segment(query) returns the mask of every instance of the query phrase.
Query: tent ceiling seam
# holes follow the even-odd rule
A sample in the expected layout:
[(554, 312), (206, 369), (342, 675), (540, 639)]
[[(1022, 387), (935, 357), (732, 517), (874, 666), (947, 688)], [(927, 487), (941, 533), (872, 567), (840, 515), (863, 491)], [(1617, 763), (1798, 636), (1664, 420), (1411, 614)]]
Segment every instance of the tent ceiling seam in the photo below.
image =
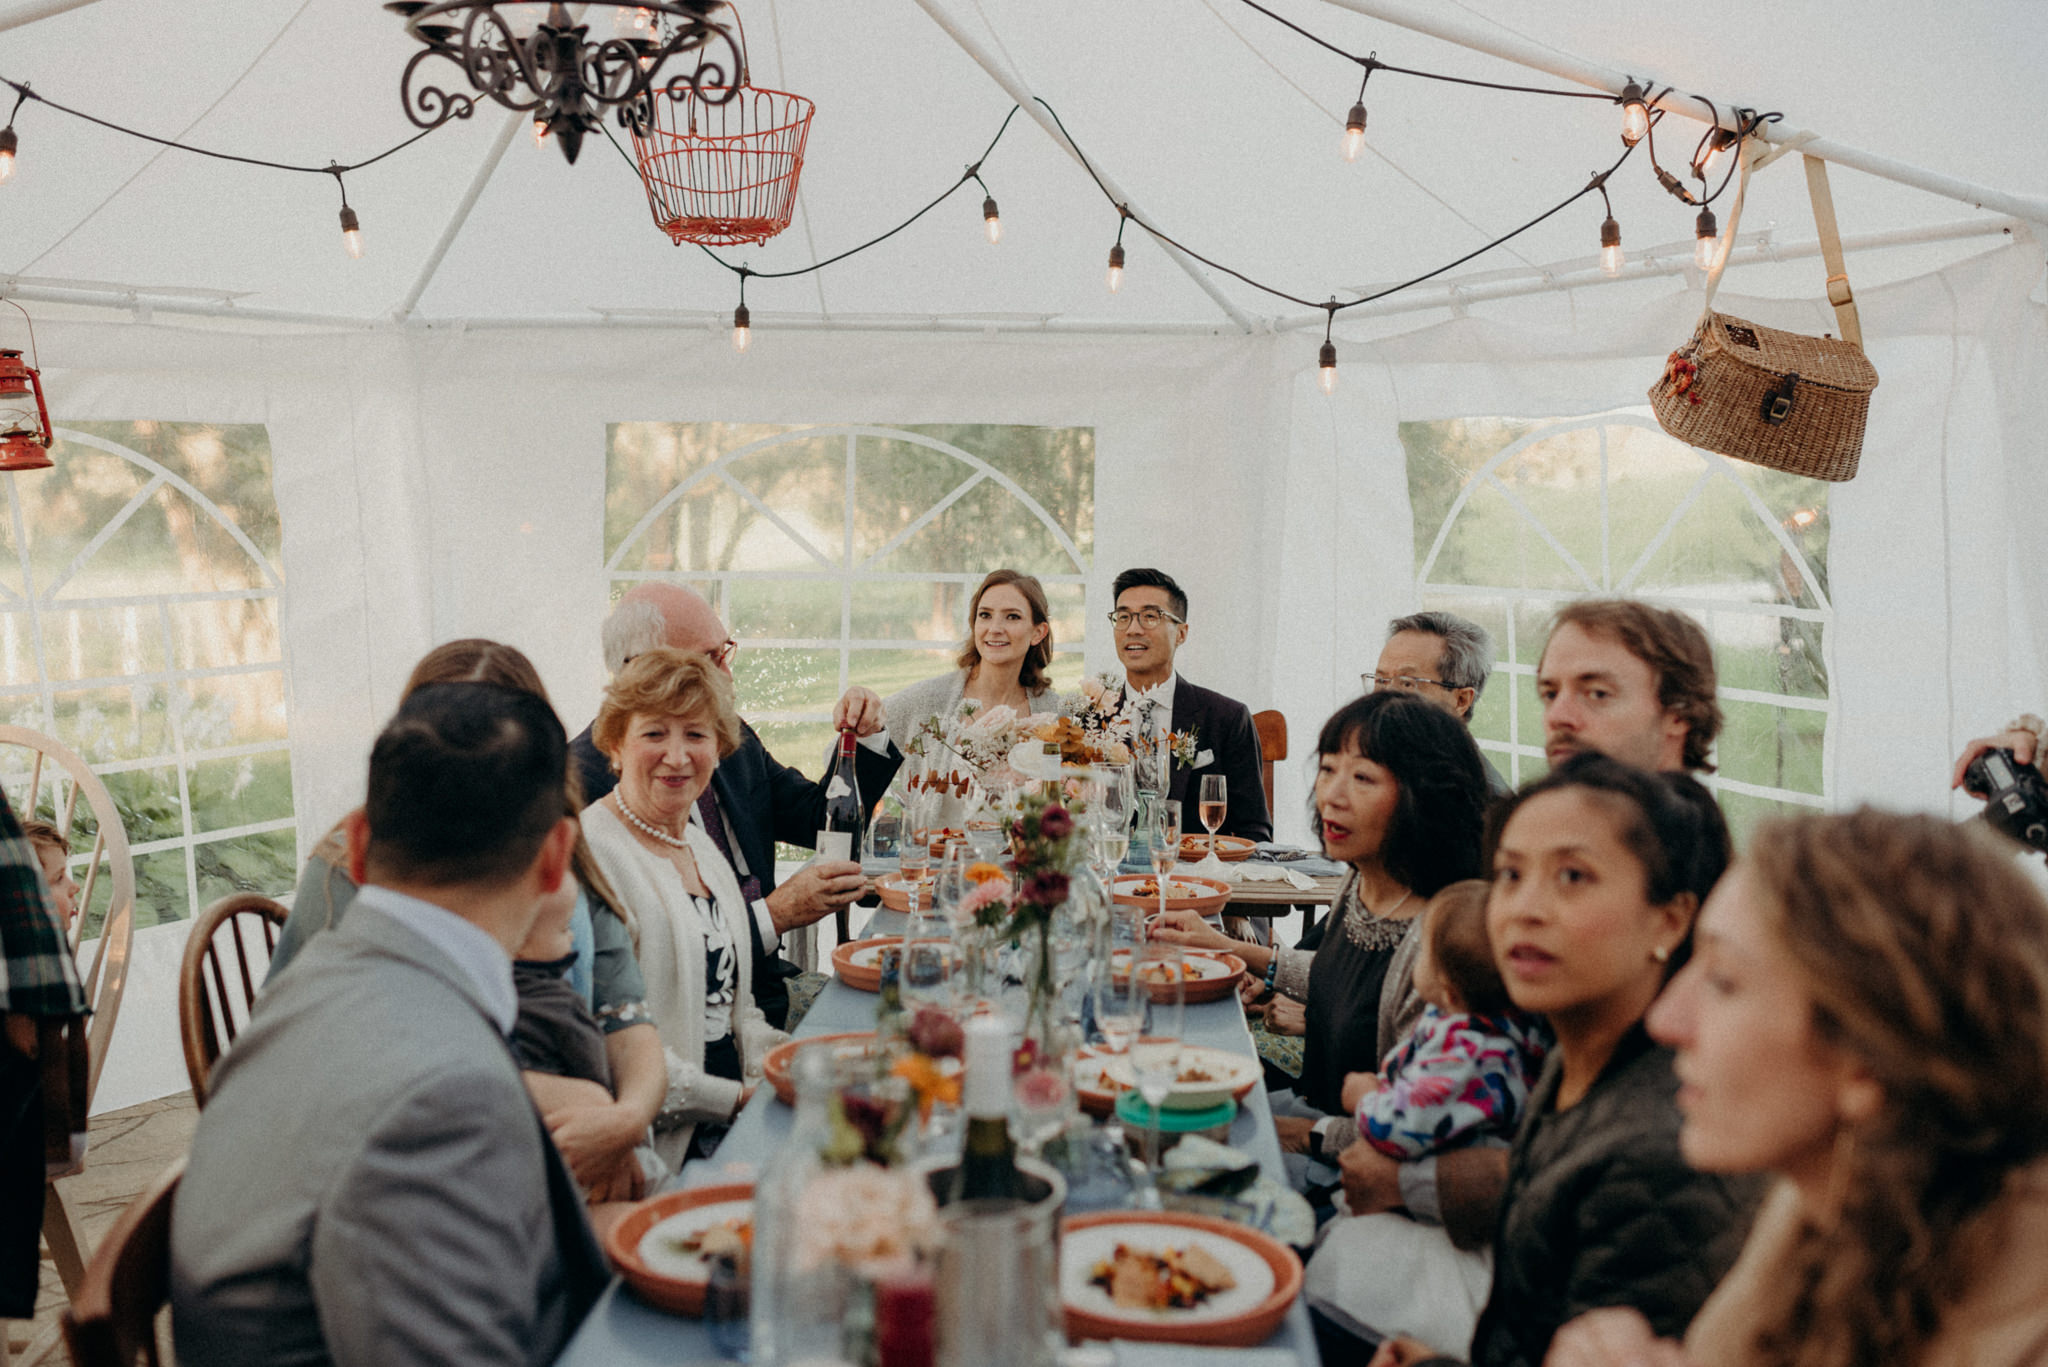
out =
[[(1019, 76), (1004, 69), (965, 32), (937, 0), (915, 0), (918, 5), (961, 50), (1001, 87), (1054, 142), (1084, 167), (1088, 165), (1072, 142), (1059, 132)], [(1167, 254), (1239, 328), (1248, 333), (1261, 330), (1261, 324), (1237, 305), (1205, 271), (1178, 249), (1161, 242)], [(1107, 173), (1097, 168), (1105, 187), (1122, 203), (1129, 205), (1133, 202)]]
[(98, 0), (35, 0), (0, 14), (0, 31), (6, 31), (33, 23), (95, 3)]
[(393, 313), (394, 320), (402, 322), (411, 317), (425, 291), (430, 285), (512, 142), (529, 119), (527, 114), (515, 111), (509, 115), (482, 161), (412, 286)]

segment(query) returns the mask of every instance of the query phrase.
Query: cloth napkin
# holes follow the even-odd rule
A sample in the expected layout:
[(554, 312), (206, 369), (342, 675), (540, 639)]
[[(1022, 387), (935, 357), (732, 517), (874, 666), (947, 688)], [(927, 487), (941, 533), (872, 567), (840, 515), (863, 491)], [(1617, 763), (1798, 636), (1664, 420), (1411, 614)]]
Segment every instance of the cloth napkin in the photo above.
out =
[[(1255, 1221), (1244, 1217), (1253, 1214), (1267, 1231), (1282, 1242), (1304, 1249), (1315, 1240), (1316, 1214), (1304, 1196), (1264, 1175), (1251, 1187), (1230, 1200), (1216, 1202), (1215, 1214), (1250, 1225)], [(1243, 1167), (1253, 1161), (1249, 1154), (1199, 1135), (1185, 1135), (1160, 1161), (1165, 1170), (1217, 1171)]]
[(1237, 866), (1234, 876), (1248, 882), (1286, 882), (1297, 890), (1308, 891), (1315, 889), (1315, 880), (1295, 868), (1279, 865), (1246, 862)]

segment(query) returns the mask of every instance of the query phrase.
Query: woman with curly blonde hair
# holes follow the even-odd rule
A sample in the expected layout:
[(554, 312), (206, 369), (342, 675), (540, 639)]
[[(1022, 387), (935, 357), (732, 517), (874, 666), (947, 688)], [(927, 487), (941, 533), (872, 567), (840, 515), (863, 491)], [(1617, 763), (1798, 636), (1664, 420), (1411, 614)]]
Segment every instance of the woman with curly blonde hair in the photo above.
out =
[(2048, 905), (1994, 838), (1975, 828), (1864, 809), (1844, 816), (1808, 816), (1767, 825), (1704, 908), (1695, 957), (1651, 1013), (1651, 1030), (1677, 1050), (1683, 1153), (1694, 1166), (1717, 1171), (1772, 1171), (1780, 1178), (1739, 1259), (1679, 1344), (1658, 1341), (1627, 1311), (1590, 1314), (1561, 1332), (1550, 1363), (1717, 1367), (2011, 1367), (2048, 1361)]

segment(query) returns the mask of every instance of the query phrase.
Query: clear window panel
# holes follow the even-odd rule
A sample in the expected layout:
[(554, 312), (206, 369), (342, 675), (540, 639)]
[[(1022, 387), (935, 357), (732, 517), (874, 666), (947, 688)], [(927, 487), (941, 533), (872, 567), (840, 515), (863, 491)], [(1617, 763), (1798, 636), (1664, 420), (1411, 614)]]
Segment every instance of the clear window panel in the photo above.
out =
[(167, 850), (142, 855), (135, 859), (136, 899), (134, 926), (138, 931), (157, 925), (188, 919), (191, 914), (190, 892), (183, 850)]
[(291, 768), (289, 752), (279, 751), (199, 762), (191, 767), (187, 782), (195, 831), (207, 831), (249, 825), (292, 816)]
[(1823, 794), (1825, 713), (1724, 699), (1722, 705), (1724, 724), (1714, 752), (1720, 775), (1754, 785), (1818, 795)]
[(781, 763), (814, 779), (822, 779), (828, 754), (835, 742), (835, 732), (828, 719), (815, 722), (762, 722), (754, 727), (768, 753)]
[(742, 578), (727, 582), (725, 620), (732, 635), (743, 642), (755, 638), (840, 640), (842, 633), (842, 585), (839, 579)]
[(127, 686), (58, 692), (53, 695), (56, 737), (81, 754), (90, 763), (170, 755), (174, 747), (169, 725), (166, 687), (159, 683), (139, 683)]
[[(180, 793), (175, 765), (104, 774), (102, 779), (121, 818), (130, 846), (184, 836)], [(89, 839), (98, 828), (89, 807), (81, 801), (74, 829)]]
[(854, 639), (915, 641), (950, 645), (957, 649), (967, 636), (967, 607), (977, 583), (933, 578), (926, 580), (855, 581), (851, 590), (851, 634)]
[(853, 652), (849, 659), (849, 682), (872, 689), (885, 698), (914, 683), (957, 670), (957, 647), (932, 650), (861, 650)]
[(208, 906), (225, 896), (247, 892), (276, 896), (279, 889), (292, 889), (297, 878), (295, 833), (289, 829), (195, 844), (194, 861), (201, 907)]
[(163, 672), (162, 630), (152, 605), (108, 609), (79, 609), (45, 608), (40, 615), (46, 668), (52, 680), (111, 678)]
[(282, 670), (260, 670), (247, 673), (183, 680), (178, 687), (186, 701), (181, 717), (184, 745), (187, 752), (286, 739), (287, 732), (286, 683)]
[(741, 649), (733, 661), (733, 672), (742, 715), (777, 712), (815, 712), (826, 718), (840, 695), (839, 678), (840, 653), (836, 650), (809, 650), (785, 648)]
[(179, 669), (207, 669), (282, 661), (283, 656), (279, 617), (279, 598), (272, 597), (172, 603), (167, 605), (176, 664)]

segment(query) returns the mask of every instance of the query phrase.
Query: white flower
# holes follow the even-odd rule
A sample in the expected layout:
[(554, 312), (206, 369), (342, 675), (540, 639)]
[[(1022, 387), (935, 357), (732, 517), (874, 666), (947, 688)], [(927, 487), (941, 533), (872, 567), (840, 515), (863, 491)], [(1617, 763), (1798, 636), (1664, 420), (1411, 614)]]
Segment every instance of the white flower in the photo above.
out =
[(823, 1169), (808, 1181), (798, 1207), (804, 1216), (797, 1224), (797, 1264), (806, 1271), (836, 1261), (860, 1270), (873, 1269), (937, 1250), (942, 1234), (934, 1201), (926, 1184), (913, 1173), (861, 1162), (846, 1167)]

